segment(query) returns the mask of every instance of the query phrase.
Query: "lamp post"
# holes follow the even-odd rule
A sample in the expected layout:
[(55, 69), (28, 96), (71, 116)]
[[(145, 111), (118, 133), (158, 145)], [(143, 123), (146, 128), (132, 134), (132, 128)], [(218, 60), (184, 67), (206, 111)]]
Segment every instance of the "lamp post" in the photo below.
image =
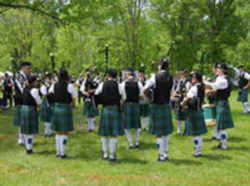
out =
[(105, 54), (106, 68), (106, 72), (108, 70), (109, 64), (109, 47), (107, 43), (105, 46)]
[(54, 54), (52, 52), (48, 55), (50, 55), (51, 62), (51, 66), (53, 71), (55, 70), (55, 61)]

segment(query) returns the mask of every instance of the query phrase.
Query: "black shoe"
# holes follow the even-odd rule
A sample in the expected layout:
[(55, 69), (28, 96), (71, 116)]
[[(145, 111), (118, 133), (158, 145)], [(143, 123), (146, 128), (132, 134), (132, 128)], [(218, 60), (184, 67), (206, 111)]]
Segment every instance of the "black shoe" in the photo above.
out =
[(138, 144), (134, 147), (137, 149), (139, 149), (140, 145)]
[(202, 157), (202, 154), (193, 154), (194, 157), (199, 158), (197, 157)]
[(226, 150), (228, 148), (223, 148), (222, 144), (221, 143), (215, 148), (222, 150)]
[(69, 156), (65, 155), (61, 155), (60, 158), (63, 159), (69, 159)]
[(216, 139), (218, 138), (214, 136), (211, 138), (212, 141), (216, 141), (220, 139)]
[(129, 148), (130, 150), (136, 148), (133, 146), (129, 146)]
[(107, 157), (104, 156), (104, 151), (102, 154), (102, 159), (104, 160), (108, 160), (109, 159), (107, 155)]
[(33, 154), (33, 150), (28, 150), (26, 151), (28, 155), (29, 155)]
[(56, 157), (58, 158), (62, 157), (58, 154), (56, 154)]
[(118, 161), (117, 160), (116, 155), (114, 155), (114, 158), (109, 158), (109, 161), (114, 162)]
[(168, 160), (168, 158), (164, 156), (160, 155), (159, 156), (157, 160), (159, 162), (164, 162)]

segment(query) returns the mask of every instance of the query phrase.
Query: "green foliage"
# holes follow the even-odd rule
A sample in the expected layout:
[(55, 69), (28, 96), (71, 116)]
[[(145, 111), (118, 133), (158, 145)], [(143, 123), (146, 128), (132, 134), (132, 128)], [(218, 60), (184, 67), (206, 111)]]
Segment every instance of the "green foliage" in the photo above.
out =
[(172, 63), (171, 67), (173, 71), (179, 68), (184, 68), (200, 70), (206, 73), (210, 71), (210, 64), (215, 61), (227, 61), (233, 64), (249, 64), (249, 37), (250, 2), (242, 0), (150, 0), (80, 0), (59, 0), (55, 1), (27, 0), (14, 1), (10, 0), (0, 0), (0, 18), (1, 22), (0, 29), (0, 71), (13, 68), (13, 58), (17, 65), (22, 60), (30, 60), (34, 64), (34, 68), (42, 72), (52, 69), (50, 53), (54, 53), (57, 70), (65, 65), (75, 76), (86, 68), (96, 66), (103, 71), (107, 68), (105, 53), (105, 49), (108, 45), (109, 51), (108, 65), (121, 69), (127, 66), (131, 66), (137, 68), (144, 67), (150, 72), (156, 61), (163, 57), (169, 58)]

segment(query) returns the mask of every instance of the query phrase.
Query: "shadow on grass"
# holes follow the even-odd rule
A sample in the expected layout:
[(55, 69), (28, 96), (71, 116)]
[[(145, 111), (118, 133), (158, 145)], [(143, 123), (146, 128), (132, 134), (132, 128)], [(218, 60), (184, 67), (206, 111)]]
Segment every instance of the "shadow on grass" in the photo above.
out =
[(234, 136), (231, 137), (227, 140), (230, 142), (237, 142), (235, 143), (246, 141), (248, 140), (245, 138)]
[(229, 156), (228, 156), (221, 154), (205, 154), (201, 157), (209, 160), (218, 161), (227, 160), (231, 160), (233, 159)]
[(140, 150), (153, 149), (157, 149), (157, 147), (156, 143), (149, 143), (141, 142), (140, 145), (140, 149), (139, 147)]
[(239, 146), (235, 147), (230, 147), (229, 146), (228, 151), (234, 150), (232, 151), (237, 151), (250, 152), (250, 147), (246, 146)]
[(182, 159), (171, 159), (170, 158), (169, 163), (171, 163), (175, 165), (187, 165), (191, 166), (196, 165), (201, 165), (203, 164), (199, 161), (196, 161), (199, 159), (194, 160)]
[(131, 159), (131, 157), (127, 159), (124, 158), (118, 159), (118, 161), (114, 163), (119, 164), (139, 164), (143, 165), (147, 164), (147, 161), (138, 159), (132, 157)]

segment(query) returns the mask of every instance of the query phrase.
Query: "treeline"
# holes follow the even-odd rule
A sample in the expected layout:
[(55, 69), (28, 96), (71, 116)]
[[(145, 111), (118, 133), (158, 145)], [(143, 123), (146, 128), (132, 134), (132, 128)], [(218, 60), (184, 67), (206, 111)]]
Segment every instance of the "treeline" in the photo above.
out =
[(234, 65), (243, 64), (250, 67), (250, 34), (249, 30), (250, 16), (250, 0), (115, 0), (56, 0), (52, 1), (42, 0), (0, 0), (0, 70), (16, 70), (20, 61), (25, 60), (32, 61), (35, 71), (43, 72), (64, 67), (68, 68), (73, 74), (79, 74), (84, 68), (96, 66), (103, 71), (109, 66), (114, 66), (120, 69), (129, 66), (137, 68), (144, 67), (149, 71), (153, 69), (156, 61), (163, 57), (172, 60), (171, 69), (186, 68), (205, 72), (209, 71), (211, 63), (215, 61), (225, 61)]

